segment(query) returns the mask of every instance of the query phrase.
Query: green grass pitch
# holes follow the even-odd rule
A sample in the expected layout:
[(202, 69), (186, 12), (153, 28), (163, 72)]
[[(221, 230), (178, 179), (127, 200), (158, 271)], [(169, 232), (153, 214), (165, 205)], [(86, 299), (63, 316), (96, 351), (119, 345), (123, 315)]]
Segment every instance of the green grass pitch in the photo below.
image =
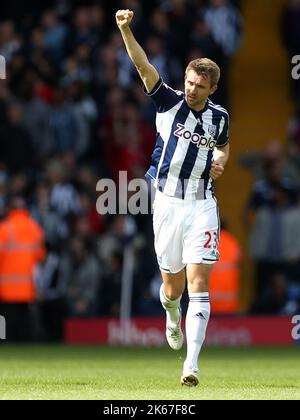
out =
[(138, 400), (142, 399), (154, 400), (244, 399), (300, 399), (300, 347), (282, 348), (203, 348), (200, 358), (200, 385), (195, 388), (180, 387), (179, 380), (185, 351), (175, 352), (168, 348), (122, 348), (54, 346), (13, 346), (0, 343), (0, 399), (53, 399)]

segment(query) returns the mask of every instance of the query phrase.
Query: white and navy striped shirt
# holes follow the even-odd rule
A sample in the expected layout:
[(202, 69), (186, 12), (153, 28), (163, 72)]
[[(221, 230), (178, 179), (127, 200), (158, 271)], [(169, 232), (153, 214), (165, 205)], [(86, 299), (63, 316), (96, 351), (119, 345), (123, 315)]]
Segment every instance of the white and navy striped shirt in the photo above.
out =
[(146, 175), (154, 183), (154, 187), (167, 195), (181, 198), (204, 199), (213, 196), (213, 183), (209, 175), (215, 146), (225, 146), (228, 142), (229, 115), (225, 109), (208, 100), (205, 105), (204, 109), (198, 112), (191, 109), (185, 100), (185, 96), (183, 92), (173, 90), (160, 79), (151, 92), (146, 94), (152, 98), (156, 106), (157, 114), (156, 120), (157, 134), (156, 144), (152, 156), (151, 165)]

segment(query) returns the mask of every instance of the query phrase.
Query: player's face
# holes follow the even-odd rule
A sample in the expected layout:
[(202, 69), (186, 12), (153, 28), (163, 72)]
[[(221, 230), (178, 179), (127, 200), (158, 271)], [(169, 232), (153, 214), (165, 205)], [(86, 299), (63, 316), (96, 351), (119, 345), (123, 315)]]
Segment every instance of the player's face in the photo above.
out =
[(211, 87), (210, 80), (202, 75), (198, 75), (194, 70), (189, 70), (186, 75), (185, 80), (185, 90), (186, 100), (188, 104), (191, 108), (196, 109), (202, 106), (206, 101), (209, 96), (210, 95), (215, 92), (217, 86)]

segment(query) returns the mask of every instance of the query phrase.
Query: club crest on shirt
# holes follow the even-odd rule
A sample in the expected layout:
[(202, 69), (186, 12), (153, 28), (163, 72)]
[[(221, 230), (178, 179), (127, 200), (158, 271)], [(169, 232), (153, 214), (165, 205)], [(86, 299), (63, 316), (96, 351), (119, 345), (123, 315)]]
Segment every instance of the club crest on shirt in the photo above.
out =
[(217, 130), (217, 126), (215, 125), (208, 125), (208, 132), (213, 138), (216, 134)]

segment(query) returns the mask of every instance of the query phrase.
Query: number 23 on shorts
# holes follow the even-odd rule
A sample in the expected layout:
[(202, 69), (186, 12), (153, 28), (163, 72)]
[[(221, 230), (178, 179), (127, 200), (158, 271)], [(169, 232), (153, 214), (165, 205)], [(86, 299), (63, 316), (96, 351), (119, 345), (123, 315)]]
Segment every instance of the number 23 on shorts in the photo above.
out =
[(206, 232), (205, 233), (206, 241), (204, 245), (204, 248), (207, 249), (217, 249), (218, 245), (219, 238), (218, 237), (218, 231), (212, 231), (214, 232), (208, 231)]

